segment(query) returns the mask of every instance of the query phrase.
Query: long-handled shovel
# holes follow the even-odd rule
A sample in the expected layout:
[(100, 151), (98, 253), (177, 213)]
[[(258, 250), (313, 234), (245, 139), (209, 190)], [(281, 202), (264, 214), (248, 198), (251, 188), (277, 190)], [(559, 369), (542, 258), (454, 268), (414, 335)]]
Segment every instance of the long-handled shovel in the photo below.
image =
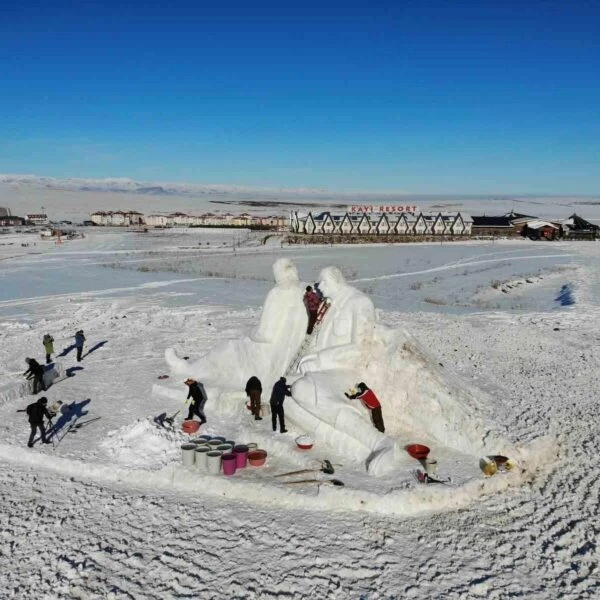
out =
[(311, 483), (315, 483), (319, 485), (323, 485), (344, 486), (345, 484), (341, 481), (337, 479), (322, 480), (316, 479), (308, 479), (306, 480), (290, 481), (284, 482), (284, 485), (305, 485)]
[(103, 417), (99, 416), (87, 420), (80, 423), (75, 424), (71, 431), (73, 433), (80, 429), (80, 428), (84, 427), (89, 424), (102, 418)]
[(315, 473), (322, 472), (326, 474), (331, 475), (335, 473), (335, 470), (332, 464), (329, 460), (326, 459), (321, 461), (321, 467), (312, 469), (313, 468), (306, 469), (275, 475), (275, 477), (281, 477), (290, 476), (308, 473)]

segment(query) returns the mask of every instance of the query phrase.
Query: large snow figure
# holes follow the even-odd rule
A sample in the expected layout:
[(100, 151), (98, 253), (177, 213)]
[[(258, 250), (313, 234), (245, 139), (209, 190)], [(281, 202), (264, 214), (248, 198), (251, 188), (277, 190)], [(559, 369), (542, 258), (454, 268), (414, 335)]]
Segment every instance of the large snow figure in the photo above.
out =
[(294, 358), (305, 336), (308, 322), (307, 312), (303, 302), (304, 285), (300, 282), (296, 267), (289, 259), (281, 258), (274, 263), (273, 271), (276, 284), (269, 292), (266, 298), (257, 328), (247, 337), (240, 339), (228, 340), (215, 346), (208, 354), (191, 363), (178, 357), (174, 349), (170, 348), (165, 351), (165, 358), (173, 374), (200, 379), (206, 384), (222, 389), (243, 390), (247, 379), (253, 375), (258, 376), (266, 389), (282, 376)]
[[(286, 405), (286, 413), (290, 420), (313, 434), (321, 441), (327, 441), (356, 460), (367, 460), (370, 473), (381, 474), (393, 466), (393, 442), (374, 428), (364, 410), (360, 410), (360, 405), (347, 399), (343, 393), (357, 382), (357, 372), (368, 358), (375, 331), (375, 311), (372, 301), (362, 292), (346, 283), (340, 270), (335, 267), (326, 267), (320, 274), (319, 288), (331, 303), (308, 354), (300, 360), (299, 369), (302, 376), (293, 383), (292, 398)], [(389, 460), (382, 461), (383, 450), (388, 450)]]

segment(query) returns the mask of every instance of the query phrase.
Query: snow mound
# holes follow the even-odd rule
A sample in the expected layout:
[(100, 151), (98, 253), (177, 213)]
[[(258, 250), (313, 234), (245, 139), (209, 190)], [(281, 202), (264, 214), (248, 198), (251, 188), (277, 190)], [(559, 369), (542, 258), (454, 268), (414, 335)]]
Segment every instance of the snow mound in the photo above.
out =
[(142, 419), (133, 424), (124, 426), (107, 434), (107, 438), (100, 443), (100, 447), (111, 459), (120, 464), (132, 467), (160, 468), (176, 459), (179, 454), (179, 446), (177, 442), (183, 441), (181, 435), (177, 432), (163, 428), (159, 428), (156, 424), (147, 419)]

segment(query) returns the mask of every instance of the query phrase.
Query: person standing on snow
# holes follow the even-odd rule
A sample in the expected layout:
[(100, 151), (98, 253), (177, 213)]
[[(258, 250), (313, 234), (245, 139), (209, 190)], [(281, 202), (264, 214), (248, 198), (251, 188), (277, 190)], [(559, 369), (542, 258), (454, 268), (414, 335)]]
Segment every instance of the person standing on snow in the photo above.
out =
[(304, 303), (307, 309), (309, 317), (307, 332), (309, 336), (312, 332), (317, 319), (319, 306), (321, 302), (317, 294), (311, 286), (307, 286), (306, 291), (304, 295)]
[(46, 364), (50, 364), (51, 360), (51, 355), (54, 354), (54, 345), (53, 347), (54, 338), (48, 333), (46, 333), (43, 338), (43, 344), (45, 349), (46, 357)]
[(28, 443), (29, 448), (33, 447), (33, 444), (38, 428), (41, 435), (42, 443), (47, 444), (51, 443), (46, 437), (46, 433), (43, 421), (44, 415), (50, 422), (51, 416), (46, 406), (48, 401), (46, 397), (42, 397), (35, 402), (27, 406), (26, 410), (31, 428), (31, 431)]
[(84, 344), (86, 340), (83, 330), (78, 330), (75, 335), (75, 343), (77, 350), (77, 360), (79, 363), (82, 359), (82, 353)]
[(284, 417), (284, 411), (283, 404), (286, 396), (291, 396), (291, 390), (289, 385), (287, 385), (285, 377), (280, 377), (280, 379), (274, 384), (270, 400), (270, 404), (272, 417), (272, 427), (275, 432), (277, 428), (277, 420), (279, 417), (280, 431), (282, 433), (286, 433)]
[(206, 423), (207, 421), (204, 411), (204, 406), (207, 400), (207, 396), (203, 384), (193, 379), (189, 378), (184, 382), (189, 388), (187, 399), (192, 399), (189, 409), (187, 419), (192, 420), (195, 413), (200, 419), (200, 424)]
[(373, 424), (382, 434), (385, 430), (382, 414), (381, 404), (373, 391), (364, 384), (366, 383), (362, 382), (356, 386), (357, 390), (356, 393), (352, 394), (345, 393), (346, 397), (350, 399), (360, 399), (365, 407), (370, 411)]
[(258, 377), (252, 376), (246, 384), (245, 390), (246, 394), (250, 399), (251, 412), (255, 420), (262, 420), (261, 415), (260, 417), (261, 403), (262, 385)]
[(44, 377), (44, 367), (38, 363), (35, 359), (31, 358), (27, 358), (25, 359), (28, 364), (28, 368), (23, 374), (28, 380), (33, 378), (33, 393), (34, 395), (38, 393), (40, 388), (44, 391), (46, 391), (46, 388), (43, 377)]

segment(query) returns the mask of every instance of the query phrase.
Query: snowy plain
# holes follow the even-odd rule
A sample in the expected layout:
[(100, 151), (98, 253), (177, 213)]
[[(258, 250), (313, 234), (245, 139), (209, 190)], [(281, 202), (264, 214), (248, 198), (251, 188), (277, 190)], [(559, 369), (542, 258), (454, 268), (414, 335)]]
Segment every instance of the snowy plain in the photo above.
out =
[[(36, 246), (20, 246), (32, 236), (3, 236), (0, 257), (0, 400), (2, 438), (0, 462), (1, 493), (0, 586), (7, 598), (480, 598), (593, 598), (598, 596), (598, 478), (594, 468), (600, 433), (597, 425), (600, 247), (594, 243), (508, 241), (356, 247), (289, 247), (272, 238), (266, 246), (251, 237), (241, 243), (235, 235), (207, 233), (184, 234), (86, 230), (87, 238), (58, 245), (36, 241)], [(209, 419), (209, 432), (261, 443), (272, 457), (266, 469), (249, 471), (234, 480), (207, 478), (179, 467), (181, 434), (156, 430), (149, 417), (183, 408), (183, 400), (165, 406), (165, 399), (150, 393), (160, 374), (167, 373), (162, 351), (171, 345), (195, 357), (225, 338), (239, 337), (256, 324), (263, 299), (272, 285), (271, 264), (282, 255), (295, 261), (303, 281), (314, 281), (323, 266), (339, 265), (350, 282), (373, 298), (381, 323), (407, 330), (427, 352), (432, 368), (443, 369), (452, 383), (481, 393), (483, 410), (516, 441), (550, 440), (547, 458), (533, 471), (514, 478), (498, 475), (487, 480), (476, 467), (471, 475), (476, 484), (469, 489), (403, 483), (399, 490), (339, 468), (347, 487), (288, 491), (271, 476), (290, 467), (302, 468), (325, 456), (289, 452), (294, 437), (271, 434), (267, 424)], [(75, 404), (83, 419), (102, 418), (62, 438), (58, 446), (26, 448), (28, 429), (22, 410), (34, 397), (23, 394), (24, 356), (42, 357), (41, 336), (51, 330), (59, 355), (82, 326), (93, 351), (78, 365), (70, 351), (58, 359), (73, 375), (48, 390), (49, 400)], [(566, 307), (556, 300), (565, 284), (571, 289), (576, 302)]]

